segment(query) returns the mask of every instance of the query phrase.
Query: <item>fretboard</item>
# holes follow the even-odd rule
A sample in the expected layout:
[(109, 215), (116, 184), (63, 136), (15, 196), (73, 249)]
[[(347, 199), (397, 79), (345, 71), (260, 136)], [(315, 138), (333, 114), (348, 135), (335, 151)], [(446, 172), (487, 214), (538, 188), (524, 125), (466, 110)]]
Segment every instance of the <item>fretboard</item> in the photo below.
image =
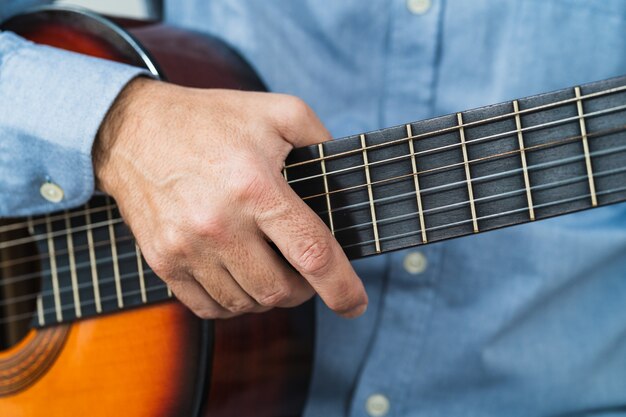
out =
[(626, 76), (427, 120), (375, 131), (293, 151), (286, 163), (285, 176), (295, 190), (326, 223), (351, 259), (538, 220), (626, 200)]
[[(352, 259), (542, 219), (626, 200), (626, 77), (613, 79), (345, 138), (292, 151), (286, 163), (285, 179), (323, 220)], [(42, 289), (37, 301), (34, 325), (43, 326), (116, 311), (168, 299), (172, 294), (147, 266), (113, 203), (105, 197), (95, 197), (86, 207), (30, 220), (30, 232), (34, 236), (41, 256)]]

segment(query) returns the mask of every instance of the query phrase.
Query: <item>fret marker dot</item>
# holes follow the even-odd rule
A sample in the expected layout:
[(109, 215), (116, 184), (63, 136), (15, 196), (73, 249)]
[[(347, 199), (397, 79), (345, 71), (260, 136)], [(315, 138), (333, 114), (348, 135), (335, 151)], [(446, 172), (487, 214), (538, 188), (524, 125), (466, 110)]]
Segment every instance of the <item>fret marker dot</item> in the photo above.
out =
[(64, 196), (64, 192), (62, 188), (56, 184), (50, 182), (46, 182), (42, 184), (40, 189), (40, 193), (44, 199), (50, 202), (54, 203), (58, 203), (63, 200)]

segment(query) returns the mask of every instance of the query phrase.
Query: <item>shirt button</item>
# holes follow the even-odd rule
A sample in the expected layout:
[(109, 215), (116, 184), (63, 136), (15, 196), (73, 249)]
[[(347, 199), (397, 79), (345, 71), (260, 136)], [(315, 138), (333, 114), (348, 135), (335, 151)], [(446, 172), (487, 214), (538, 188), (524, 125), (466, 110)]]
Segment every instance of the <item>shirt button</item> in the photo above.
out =
[(427, 259), (421, 252), (415, 251), (407, 254), (404, 259), (403, 266), (407, 272), (414, 275), (419, 274), (425, 271), (427, 267)]
[(46, 182), (40, 187), (40, 192), (43, 198), (50, 202), (54, 203), (58, 203), (62, 200), (64, 196), (64, 192), (62, 188), (56, 184), (50, 182)]
[(407, 7), (410, 12), (417, 15), (423, 15), (429, 11), (432, 5), (432, 0), (407, 0)]
[(366, 410), (369, 415), (373, 417), (383, 417), (388, 413), (390, 405), (389, 401), (385, 395), (379, 394), (373, 394), (367, 398), (366, 405)]

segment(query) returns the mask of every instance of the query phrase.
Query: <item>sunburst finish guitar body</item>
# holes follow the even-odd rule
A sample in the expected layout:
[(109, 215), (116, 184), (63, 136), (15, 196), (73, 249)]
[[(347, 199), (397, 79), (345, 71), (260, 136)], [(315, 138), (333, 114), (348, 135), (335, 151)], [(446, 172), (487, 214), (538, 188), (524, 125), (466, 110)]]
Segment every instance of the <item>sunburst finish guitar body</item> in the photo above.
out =
[[(113, 200), (97, 194), (85, 207), (38, 217), (2, 220), (0, 224), (0, 416), (138, 416), (283, 417), (300, 415), (305, 402), (312, 363), (314, 314), (311, 302), (297, 309), (280, 310), (223, 321), (201, 321), (173, 299), (170, 292), (145, 263)], [(294, 150), (285, 162), (284, 176), (289, 185), (321, 217), (351, 259), (538, 220), (595, 207), (626, 201), (626, 76), (358, 135)], [(167, 81), (193, 87), (262, 90), (263, 85), (240, 57), (216, 39), (159, 24), (124, 20), (111, 21), (92, 13), (56, 7), (42, 9), (12, 18), (0, 26), (39, 43), (138, 66)]]

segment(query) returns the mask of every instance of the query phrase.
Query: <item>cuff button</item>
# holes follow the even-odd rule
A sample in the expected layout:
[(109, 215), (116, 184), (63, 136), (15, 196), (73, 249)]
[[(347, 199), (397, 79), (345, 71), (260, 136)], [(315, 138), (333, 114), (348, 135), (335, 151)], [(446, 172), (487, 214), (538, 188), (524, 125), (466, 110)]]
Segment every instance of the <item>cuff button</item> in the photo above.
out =
[(64, 192), (62, 188), (56, 184), (49, 182), (44, 182), (40, 188), (40, 193), (44, 199), (50, 202), (54, 203), (58, 203), (63, 200), (64, 196)]

